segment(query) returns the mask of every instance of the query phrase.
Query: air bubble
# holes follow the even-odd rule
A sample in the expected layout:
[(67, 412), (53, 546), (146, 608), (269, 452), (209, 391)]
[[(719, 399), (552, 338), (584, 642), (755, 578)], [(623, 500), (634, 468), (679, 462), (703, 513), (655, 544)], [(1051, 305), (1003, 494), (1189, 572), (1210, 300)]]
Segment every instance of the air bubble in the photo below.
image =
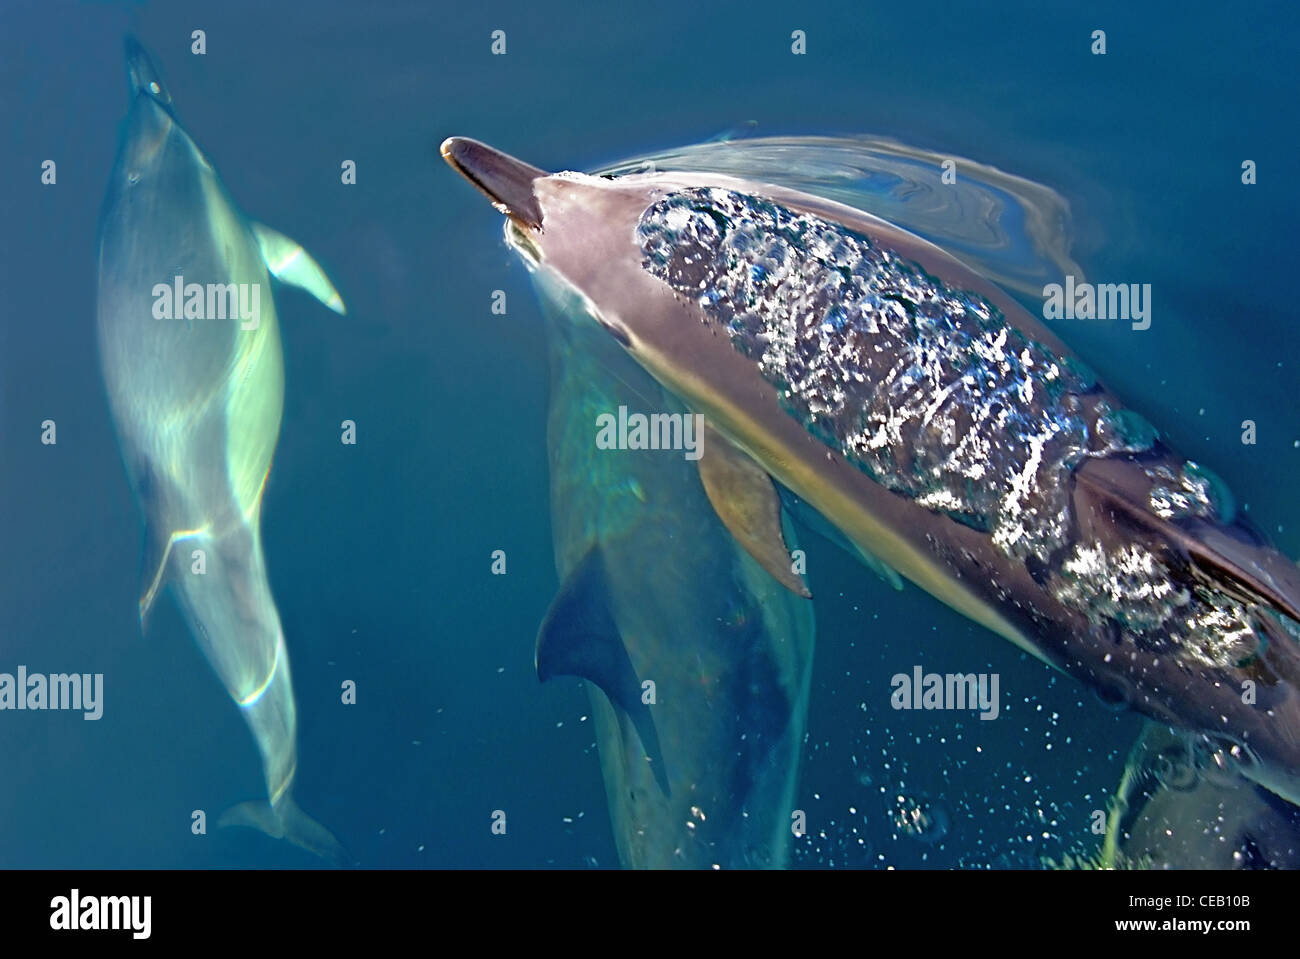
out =
[(899, 833), (927, 844), (939, 843), (948, 833), (950, 826), (950, 817), (942, 804), (921, 794), (914, 796), (896, 795), (890, 810), (891, 821)]

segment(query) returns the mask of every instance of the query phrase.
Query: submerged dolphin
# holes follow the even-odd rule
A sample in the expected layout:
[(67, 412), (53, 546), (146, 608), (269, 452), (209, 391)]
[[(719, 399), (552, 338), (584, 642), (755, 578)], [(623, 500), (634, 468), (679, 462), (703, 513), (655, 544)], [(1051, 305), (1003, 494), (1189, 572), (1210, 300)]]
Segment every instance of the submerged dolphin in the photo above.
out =
[[(103, 375), (126, 467), (146, 518), (145, 560), (139, 614), (144, 628), (161, 589), (170, 582), (201, 649), (240, 708), (260, 750), (269, 803), (246, 803), (225, 814), (222, 823), (255, 826), (336, 862), (346, 858), (334, 837), (295, 806), (291, 792), (297, 762), (295, 704), (281, 624), (268, 584), (260, 530), (262, 496), (279, 431), (283, 402), (283, 358), (267, 270), (281, 280), (301, 287), (341, 314), (344, 304), (317, 264), (295, 242), (240, 215), (209, 160), (175, 119), (170, 96), (144, 49), (128, 38), (127, 61), (131, 101), (101, 215), (99, 243), (98, 334)], [(194, 290), (168, 303), (173, 289)]]
[(537, 277), (548, 322), (552, 375), (549, 429), (552, 521), (556, 564), (563, 583), (539, 633), (536, 659), (539, 676), (572, 675), (587, 679), (610, 814), (620, 861), (628, 868), (780, 867), (786, 865), (810, 684), (815, 629), (811, 604), (784, 589), (743, 552), (715, 517), (691, 463), (680, 451), (599, 449), (596, 418), (625, 406), (634, 411), (681, 414), (681, 408), (572, 303), (566, 292)]
[(1110, 815), (1105, 840), (1096, 865), (1105, 868), (1199, 869), (1300, 869), (1300, 809), (1243, 777), (1187, 737), (1150, 722), (1132, 750)]
[[(1294, 801), (1300, 797), (1300, 651), (1276, 617), (1300, 618), (1300, 572), (1235, 514), (1230, 495), (1210, 472), (1171, 451), (1142, 417), (1125, 408), (1055, 336), (1001, 289), (936, 246), (869, 214), (798, 191), (717, 174), (651, 173), (612, 178), (546, 173), (472, 140), (453, 138), (442, 144), (443, 156), (508, 215), (510, 241), (533, 266), (569, 288), (636, 361), (712, 425), (705, 442), (735, 454), (701, 461), (701, 476), (722, 519), (768, 571), (796, 590), (785, 545), (753, 516), (772, 516), (775, 497), (769, 474), (818, 511), (858, 548), (1029, 653), (1156, 719), (1196, 732), (1253, 780)], [(709, 463), (748, 462), (752, 469), (713, 470)]]

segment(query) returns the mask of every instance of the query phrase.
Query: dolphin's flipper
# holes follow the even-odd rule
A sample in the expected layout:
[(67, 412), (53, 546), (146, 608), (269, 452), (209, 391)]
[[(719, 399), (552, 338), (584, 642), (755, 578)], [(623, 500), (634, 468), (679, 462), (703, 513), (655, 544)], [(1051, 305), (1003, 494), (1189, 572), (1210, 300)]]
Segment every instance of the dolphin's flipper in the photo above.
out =
[(866, 566), (894, 589), (901, 591), (904, 583), (897, 571), (874, 555), (851, 541), (805, 501), (790, 490), (777, 484), (781, 502), (787, 513), (804, 526), (835, 545)]
[(768, 473), (746, 454), (705, 422), (702, 454), (698, 464), (699, 474), (708, 498), (719, 518), (744, 549), (777, 581), (800, 597), (811, 598), (811, 593), (800, 575), (794, 571), (789, 549), (784, 539), (781, 522), (781, 503), (776, 487)]
[(261, 223), (252, 223), (251, 227), (269, 272), (281, 282), (303, 289), (336, 313), (346, 314), (346, 309), (340, 296), (320, 266), (298, 243)]
[(142, 633), (147, 634), (153, 609), (167, 579), (167, 571), (172, 549), (175, 543), (195, 535), (192, 531), (173, 531), (163, 536), (154, 528), (146, 526), (141, 574), (141, 588), (138, 606)]
[(142, 633), (147, 635), (153, 609), (166, 579), (166, 570), (174, 537), (169, 536), (164, 539), (154, 535), (153, 530), (146, 528), (144, 549), (141, 568), (141, 586), (138, 604), (138, 612)]
[(873, 554), (855, 544), (853, 548), (853, 553), (864, 565), (897, 591), (902, 591), (904, 582), (895, 570)]
[(267, 801), (251, 801), (239, 804), (225, 811), (218, 820), (218, 827), (242, 826), (256, 829), (275, 839), (284, 839), (322, 859), (335, 865), (354, 865), (355, 861), (329, 831), (301, 810), (290, 796), (285, 795), (274, 810)]
[(540, 682), (544, 682), (555, 676), (568, 675), (588, 680), (598, 686), (618, 709), (629, 717), (654, 768), (657, 781), (666, 794), (670, 792), (657, 733), (648, 705), (642, 701), (642, 688), (606, 599), (609, 594), (601, 551), (598, 545), (590, 550), (562, 585), (546, 614), (538, 635), (536, 650), (536, 668)]

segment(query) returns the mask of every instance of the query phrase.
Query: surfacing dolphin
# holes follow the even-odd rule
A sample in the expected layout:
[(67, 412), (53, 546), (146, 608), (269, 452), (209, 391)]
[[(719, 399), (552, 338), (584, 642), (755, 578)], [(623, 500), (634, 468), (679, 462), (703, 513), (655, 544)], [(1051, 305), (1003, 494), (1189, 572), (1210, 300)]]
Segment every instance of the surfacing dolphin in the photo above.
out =
[(552, 368), (549, 424), (551, 512), (556, 565), (563, 582), (539, 632), (536, 661), (540, 679), (570, 674), (588, 680), (595, 733), (619, 860), (628, 868), (749, 868), (785, 866), (787, 858), (808, 703), (815, 632), (811, 603), (783, 588), (742, 550), (714, 515), (691, 462), (678, 450), (600, 449), (596, 442), (598, 417), (619, 410), (688, 415), (596, 325), (590, 322), (564, 289), (555, 289), (536, 276), (546, 316)]
[[(198, 644), (243, 713), (261, 754), (269, 802), (244, 803), (223, 815), (221, 823), (254, 826), (336, 863), (348, 860), (335, 838), (296, 806), (291, 793), (297, 763), (295, 702), (281, 624), (269, 587), (260, 534), (262, 495), (278, 436), (283, 404), (283, 365), (280, 336), (267, 273), (306, 290), (340, 314), (343, 302), (318, 265), (293, 241), (240, 215), (207, 157), (175, 119), (170, 95), (147, 54), (133, 39), (126, 40), (131, 102), (102, 210), (99, 235), (98, 334), (103, 375), (124, 460), (146, 520), (145, 556), (139, 614), (144, 629), (162, 588), (170, 582)], [(166, 303), (176, 286), (189, 292)]]
[(442, 145), (443, 156), (509, 217), (509, 237), (520, 254), (579, 296), (586, 308), (648, 372), (710, 422), (706, 443), (723, 444), (754, 465), (709, 476), (708, 456), (701, 460), (701, 476), (723, 521), (766, 569), (793, 589), (787, 548), (766, 526), (754, 526), (755, 503), (775, 498), (769, 474), (822, 514), (854, 545), (964, 614), (1063, 671), (1156, 719), (1195, 732), (1250, 778), (1294, 802), (1300, 797), (1300, 651), (1277, 617), (1300, 620), (1300, 573), (1240, 517), (1214, 474), (1170, 450), (1146, 421), (1122, 405), (1056, 336), (1004, 291), (938, 247), (875, 216), (795, 190), (711, 173), (648, 173), (609, 179), (574, 173), (549, 174), (475, 141), (453, 137)]
[[(561, 588), (540, 640), (539, 666), (588, 676), (598, 748), (617, 846), (623, 865), (685, 867), (783, 865), (790, 845), (791, 796), (799, 773), (799, 742), (805, 722), (813, 623), (810, 604), (783, 590), (744, 553), (716, 519), (690, 462), (675, 453), (599, 450), (594, 443), (595, 418), (619, 408), (680, 413), (681, 407), (588, 317), (570, 293), (534, 273), (547, 325), (552, 370), (549, 421), (552, 527)], [(937, 187), (944, 157), (878, 138), (790, 137), (707, 143), (619, 163), (599, 172), (621, 175), (650, 166), (743, 173), (849, 203), (960, 249), (968, 262), (1002, 281), (1030, 290), (1082, 271), (1066, 256), (1068, 212), (1063, 200), (1047, 188), (962, 159), (958, 185)], [(636, 676), (654, 677), (658, 696), (654, 707), (643, 704)], [(620, 682), (610, 663), (632, 665)], [(706, 670), (718, 678), (710, 685), (697, 680)]]

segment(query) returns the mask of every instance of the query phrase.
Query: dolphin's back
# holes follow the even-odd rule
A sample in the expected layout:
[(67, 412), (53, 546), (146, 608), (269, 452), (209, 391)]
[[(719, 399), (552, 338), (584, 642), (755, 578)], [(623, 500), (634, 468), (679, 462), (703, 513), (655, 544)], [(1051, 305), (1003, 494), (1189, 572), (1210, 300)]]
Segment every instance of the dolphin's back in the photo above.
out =
[[(148, 172), (139, 169), (129, 120), (101, 222), (98, 329), (106, 383), (122, 441), (138, 482), (146, 465), (154, 471), (153, 483), (165, 482), (176, 528), (194, 528), (200, 519), (211, 519), (212, 504), (226, 502), (231, 512), (226, 524), (253, 509), (276, 444), (283, 400), (282, 356), (268, 274), (253, 236), (204, 157), (183, 130), (169, 118), (158, 121), (160, 141)], [(230, 307), (229, 284), (248, 292), (257, 289), (258, 321), (255, 329), (243, 329), (240, 316), (185, 318), (185, 297), (175, 300), (176, 277), (203, 290), (203, 310)], [(170, 299), (171, 318), (157, 318), (161, 299)], [(152, 109), (141, 101), (135, 110)]]
[[(807, 707), (814, 631), (811, 603), (786, 590), (740, 548), (713, 513), (693, 464), (679, 451), (606, 451), (595, 444), (596, 417), (625, 405), (634, 412), (681, 412), (682, 406), (625, 356), (609, 336), (566, 304), (547, 301), (553, 370), (550, 423), (552, 518), (557, 567), (565, 584), (538, 643), (564, 644), (569, 637), (550, 635), (563, 629), (575, 634), (606, 628), (625, 671), (619, 681), (585, 661), (580, 673), (588, 679), (606, 792), (621, 862), (628, 867), (686, 868), (781, 866), (787, 862), (791, 837), (789, 827)], [(655, 683), (655, 704), (643, 703), (646, 680)], [(539, 645), (539, 668), (548, 649)]]

